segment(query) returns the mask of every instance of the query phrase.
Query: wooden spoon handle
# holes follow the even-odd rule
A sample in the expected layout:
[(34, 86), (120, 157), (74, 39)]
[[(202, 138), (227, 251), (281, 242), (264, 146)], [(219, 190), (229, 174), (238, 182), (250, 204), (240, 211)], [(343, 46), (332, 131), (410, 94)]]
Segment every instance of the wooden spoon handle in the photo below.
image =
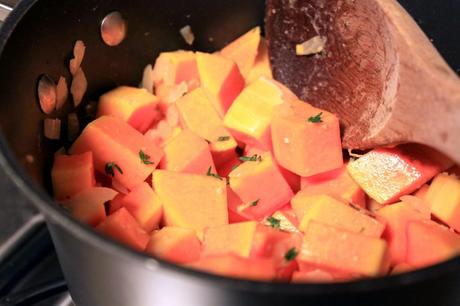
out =
[(386, 14), (388, 27), (392, 33), (398, 56), (393, 64), (393, 72), (387, 81), (387, 89), (384, 98), (385, 102), (380, 105), (372, 122), (369, 135), (364, 142), (373, 143), (383, 143), (416, 142), (431, 146), (448, 155), (458, 163), (460, 163), (460, 80), (447, 64), (415, 22), (399, 5), (396, 1), (380, 0), (375, 0)]

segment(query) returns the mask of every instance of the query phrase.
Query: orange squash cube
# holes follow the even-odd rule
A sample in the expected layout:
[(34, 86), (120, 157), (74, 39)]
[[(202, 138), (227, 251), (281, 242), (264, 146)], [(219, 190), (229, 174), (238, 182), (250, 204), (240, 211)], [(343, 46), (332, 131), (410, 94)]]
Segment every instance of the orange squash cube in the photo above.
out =
[(384, 240), (377, 238), (372, 238), (364, 235), (358, 234), (320, 223), (315, 221), (311, 221), (305, 232), (301, 250), (298, 257), (299, 262), (315, 264), (338, 270), (369, 277), (380, 275), (386, 267), (386, 258), (387, 246)]
[(58, 200), (62, 200), (73, 196), (84, 190), (95, 186), (96, 181), (95, 180), (92, 152), (86, 152), (84, 153), (70, 156), (64, 155), (56, 155), (51, 172), (54, 197)]
[(161, 53), (156, 60), (153, 70), (153, 77), (155, 92), (162, 102), (169, 103), (175, 102), (174, 96), (179, 97), (184, 93), (188, 92), (200, 86), (200, 79), (198, 71), (195, 53), (190, 51), (181, 51), (167, 52)]
[(229, 174), (229, 182), (231, 188), (245, 204), (241, 207), (237, 209), (242, 215), (252, 220), (261, 220), (269, 216), (289, 202), (290, 198), (292, 197), (293, 193), (283, 176), (281, 174), (270, 153), (267, 152), (261, 155), (254, 155), (254, 161), (246, 161)]
[(252, 83), (259, 78), (263, 76), (267, 78), (273, 78), (272, 73), (271, 67), (268, 54), (268, 50), (266, 42), (264, 38), (261, 38), (256, 59), (254, 64), (246, 78), (246, 84)]
[(189, 267), (215, 274), (230, 277), (244, 279), (266, 281), (274, 280), (276, 276), (276, 272), (273, 260), (265, 258), (244, 258), (234, 254), (227, 254), (223, 255), (206, 256), (201, 258), (196, 262), (189, 265)]
[(109, 188), (99, 187), (91, 187), (84, 190), (67, 200), (66, 200), (61, 203), (65, 208), (69, 209), (72, 214), (76, 219), (89, 225), (94, 226), (106, 220), (105, 203), (113, 199), (118, 193), (114, 190)]
[(262, 77), (246, 87), (234, 101), (224, 118), (224, 124), (238, 140), (250, 146), (255, 146), (267, 150), (271, 149), (271, 143), (270, 126), (276, 107), (284, 102), (283, 97), (283, 92), (273, 80)]
[(353, 206), (343, 203), (328, 195), (320, 195), (312, 196), (305, 194), (301, 191), (291, 200), (291, 204), (300, 221), (299, 230), (306, 232), (310, 223), (314, 221), (324, 224), (347, 230), (353, 233), (375, 238), (379, 238), (382, 234), (385, 228), (385, 224), (377, 220), (371, 213)]
[(197, 64), (201, 82), (201, 84), (212, 104), (218, 112), (219, 116), (223, 117), (235, 99), (243, 89), (245, 85), (245, 81), (240, 72), (237, 65), (232, 61), (218, 54), (212, 54), (197, 52), (196, 55)]
[(314, 195), (326, 194), (335, 197), (340, 200), (365, 208), (366, 204), (366, 199), (364, 191), (359, 186), (351, 177), (348, 173), (345, 165), (339, 168), (326, 173), (304, 178), (306, 177), (301, 177), (301, 189), (303, 194)]
[(241, 73), (244, 78), (246, 78), (251, 70), (254, 64), (256, 59), (261, 38), (260, 27), (257, 27), (252, 29), (223, 48), (220, 53), (223, 56), (235, 62), (238, 66)]
[(432, 221), (426, 221), (422, 222), (418, 221), (413, 221), (408, 224), (407, 229), (407, 263), (412, 266), (418, 268), (426, 267), (449, 259), (460, 254), (460, 236), (447, 228)]
[(203, 255), (215, 255), (232, 253), (244, 257), (249, 257), (251, 251), (255, 230), (256, 232), (257, 222), (253, 221), (249, 221), (247, 222), (236, 223), (232, 224), (219, 226), (206, 229), (204, 234), (203, 251)]
[(397, 202), (401, 196), (410, 194), (416, 190), (440, 172), (448, 168), (453, 163), (432, 149), (421, 145), (411, 144), (391, 148), (381, 148), (373, 150), (357, 160), (348, 164), (348, 172), (358, 185), (371, 197), (381, 204), (387, 204)]
[(431, 208), (433, 215), (451, 227), (460, 232), (460, 181), (456, 176), (444, 174), (440, 174), (434, 179), (429, 188), (425, 198)]
[(149, 93), (146, 89), (133, 87), (121, 86), (102, 95), (99, 100), (98, 107), (97, 117), (104, 116), (114, 116), (119, 118), (126, 122), (141, 133), (145, 133), (154, 123), (160, 120), (161, 115), (158, 106), (159, 99), (155, 96)]
[(212, 176), (173, 172), (161, 170), (156, 170), (153, 174), (152, 178), (154, 189), (160, 197), (163, 204), (163, 213), (165, 225), (187, 228), (196, 230), (200, 237), (203, 230), (208, 227), (213, 227), (228, 224), (226, 185), (225, 181)]
[(175, 227), (164, 227), (160, 230), (153, 233), (146, 248), (146, 253), (177, 264), (185, 264), (197, 261), (200, 257), (201, 251), (201, 243), (194, 230)]
[(123, 207), (118, 210), (109, 216), (108, 216), (106, 220), (97, 227), (98, 231), (117, 241), (126, 245), (138, 251), (144, 251), (146, 246), (149, 241), (149, 236), (140, 226), (131, 214), (127, 210), (127, 209)]
[(259, 225), (255, 233), (251, 253), (251, 257), (256, 258), (270, 258), (273, 260), (275, 267), (277, 276), (276, 277), (277, 280), (288, 281), (292, 278), (292, 273), (298, 269), (298, 266), (296, 260), (302, 241), (301, 235), (297, 233), (282, 232), (281, 227), (276, 229), (268, 226)]
[(200, 174), (206, 174), (210, 166), (213, 173), (216, 171), (208, 143), (196, 134), (188, 129), (184, 129), (176, 136), (170, 140), (164, 148), (164, 156), (160, 163), (161, 168), (169, 171)]
[(342, 149), (340, 135), (339, 121), (337, 117), (329, 113), (316, 108), (299, 100), (285, 103), (277, 107), (271, 125), (271, 130), (274, 156), (279, 164), (290, 171), (303, 177), (307, 177), (326, 172), (339, 168), (343, 165)]
[(214, 162), (218, 168), (223, 164), (237, 157), (235, 151), (237, 143), (231, 134), (224, 126), (222, 120), (217, 112), (212, 105), (210, 101), (202, 88), (199, 88), (180, 98), (176, 103), (183, 125), (201, 137), (210, 142), (210, 147)]
[(293, 210), (289, 209), (282, 209), (277, 211), (271, 216), (274, 218), (279, 221), (281, 231), (296, 233), (299, 232), (298, 226), (299, 228), (299, 222)]
[[(102, 173), (113, 175), (113, 179), (117, 181), (126, 188), (131, 189), (140, 184), (151, 174), (163, 156), (162, 150), (150, 142), (146, 137), (119, 118), (110, 116), (102, 116), (88, 124), (81, 134), (74, 143), (70, 149), (70, 154), (77, 154), (91, 151), (93, 154), (95, 169)], [(112, 167), (111, 171), (107, 172), (109, 166)], [(141, 157), (141, 150), (144, 157), (144, 161)]]
[(137, 186), (120, 200), (120, 204), (127, 209), (145, 231), (150, 232), (155, 229), (159, 228), (160, 222), (162, 215), (162, 204), (159, 197), (146, 182)]
[(384, 237), (388, 243), (388, 247), (390, 259), (390, 263), (393, 265), (397, 265), (406, 261), (407, 253), (407, 226), (410, 221), (419, 220), (430, 220), (430, 214), (425, 214), (408, 203), (401, 202), (391, 205), (387, 205), (376, 212), (376, 214), (385, 220), (387, 225), (386, 229), (384, 233)]

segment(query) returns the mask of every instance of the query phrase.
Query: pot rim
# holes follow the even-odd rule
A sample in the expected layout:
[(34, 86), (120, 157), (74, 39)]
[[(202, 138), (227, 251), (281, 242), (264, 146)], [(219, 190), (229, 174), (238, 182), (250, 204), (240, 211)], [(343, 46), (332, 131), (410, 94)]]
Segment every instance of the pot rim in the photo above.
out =
[[(392, 288), (399, 286), (407, 286), (442, 277), (449, 274), (453, 274), (460, 270), (460, 256), (433, 266), (403, 274), (338, 283), (297, 284), (254, 281), (220, 276), (179, 266), (157, 258), (138, 252), (105, 237), (63, 212), (48, 194), (37, 186), (17, 161), (0, 130), (0, 165), (11, 180), (33, 205), (39, 209), (45, 216), (47, 221), (57, 225), (77, 238), (86, 241), (93, 247), (102, 248), (139, 262), (149, 262), (159, 269), (163, 269), (201, 281), (207, 281), (210, 285), (227, 287), (246, 291), (269, 292), (292, 295), (317, 295), (341, 293), (360, 293)], [(10, 37), (22, 19), (38, 0), (24, 0), (19, 2), (4, 23), (0, 31), (0, 58)]]

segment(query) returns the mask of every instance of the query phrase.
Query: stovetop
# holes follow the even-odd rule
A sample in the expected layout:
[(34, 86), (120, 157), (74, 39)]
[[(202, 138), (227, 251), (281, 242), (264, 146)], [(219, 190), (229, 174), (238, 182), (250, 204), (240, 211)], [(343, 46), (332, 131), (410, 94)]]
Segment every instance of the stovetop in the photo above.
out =
[(0, 220), (0, 306), (20, 305), (29, 306), (73, 306), (54, 249), (52, 242), (42, 216), (31, 206), (7, 177), (0, 168), (0, 195), (1, 199)]
[[(18, 190), (9, 179), (2, 169), (0, 169), (0, 293), (0, 306), (8, 306), (12, 305), (19, 306), (74, 306), (67, 289), (52, 242), (42, 216), (38, 212)], [(3, 20), (9, 12), (9, 8), (14, 6), (19, 0), (0, 0), (0, 28)]]

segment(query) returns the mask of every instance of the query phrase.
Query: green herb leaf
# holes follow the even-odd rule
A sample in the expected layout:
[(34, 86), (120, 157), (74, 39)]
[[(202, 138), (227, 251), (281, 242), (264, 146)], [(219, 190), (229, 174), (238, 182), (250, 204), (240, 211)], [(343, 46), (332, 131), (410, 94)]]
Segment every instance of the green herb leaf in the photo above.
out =
[(149, 165), (154, 164), (154, 163), (150, 161), (150, 159), (151, 157), (141, 150), (139, 152), (139, 156), (141, 160), (142, 163), (146, 165)]
[(109, 162), (111, 163), (106, 163), (105, 168), (105, 173), (113, 177), (115, 176), (115, 169), (121, 174), (123, 174), (123, 172), (121, 168), (114, 162)]
[(206, 172), (207, 176), (210, 176), (216, 178), (220, 180), (222, 180), (224, 179), (217, 174), (211, 172), (212, 168), (211, 165), (208, 169), (207, 174)]
[(294, 248), (292, 248), (288, 250), (284, 256), (285, 260), (288, 262), (292, 261), (293, 260), (297, 257), (298, 253), (298, 251)]
[(262, 160), (263, 160), (261, 156), (257, 154), (256, 154), (252, 156), (242, 156), (238, 159), (241, 161), (246, 162), (254, 162), (259, 161), (257, 162), (262, 162)]
[(239, 167), (239, 164), (235, 165), (233, 165), (231, 169), (232, 171)]
[(321, 112), (315, 116), (310, 117), (308, 120), (308, 122), (315, 123), (319, 123), (323, 122), (322, 119), (323, 112)]
[(273, 217), (269, 217), (268, 219), (267, 217), (267, 220), (271, 227), (278, 229), (280, 228), (281, 222), (280, 220)]
[(218, 137), (217, 141), (221, 142), (230, 140), (230, 136), (222, 136)]
[(256, 200), (252, 202), (251, 202), (250, 206), (253, 207), (257, 206), (260, 200), (261, 199), (258, 199)]

